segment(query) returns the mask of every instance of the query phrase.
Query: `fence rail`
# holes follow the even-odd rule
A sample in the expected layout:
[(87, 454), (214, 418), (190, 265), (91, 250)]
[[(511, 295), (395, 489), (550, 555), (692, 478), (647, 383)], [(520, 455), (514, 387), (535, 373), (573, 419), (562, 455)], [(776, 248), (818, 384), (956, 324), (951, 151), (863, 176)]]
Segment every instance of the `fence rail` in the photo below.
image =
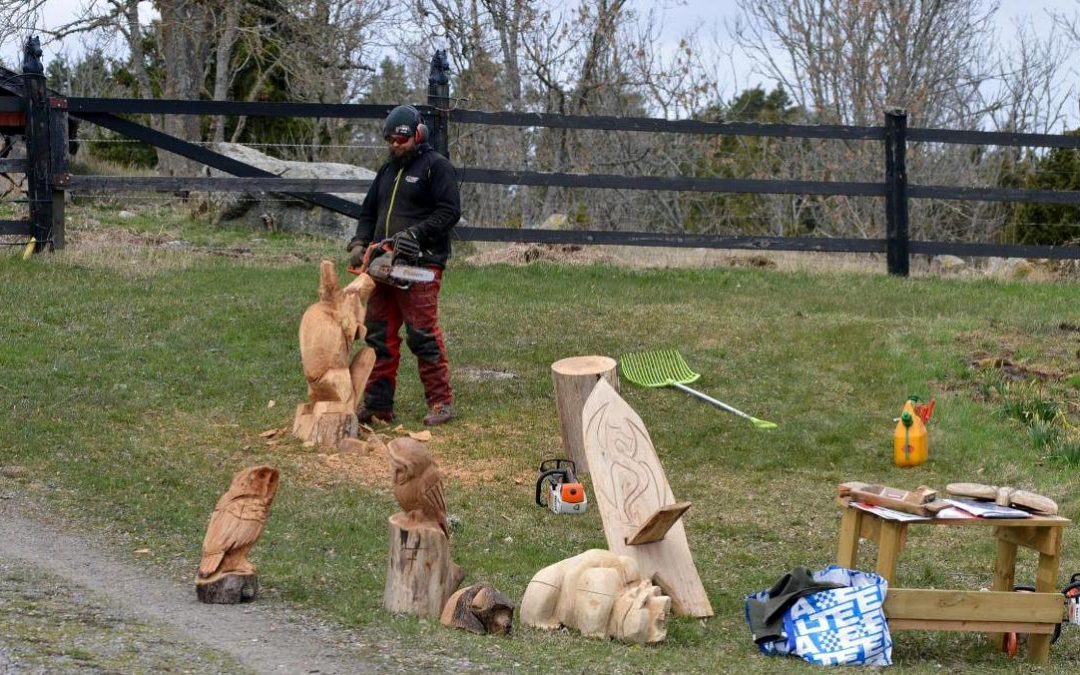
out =
[[(884, 239), (696, 235), (692, 234), (456, 227), (462, 239), (479, 241), (873, 253), (885, 253), (890, 274), (906, 275), (911, 254), (1025, 257), (1080, 259), (1080, 247), (1002, 245), (989, 243), (908, 241), (908, 211), (910, 199), (1039, 203), (1080, 206), (1080, 192), (909, 184), (906, 168), (907, 146), (912, 143), (931, 143), (1080, 149), (1080, 136), (908, 128), (904, 111), (887, 111), (884, 126), (800, 125), (483, 111), (450, 109), (448, 66), (443, 53), (436, 52), (429, 78), (428, 105), (417, 106), (432, 123), (432, 143), (447, 157), (450, 124), (488, 125), (610, 131), (866, 141), (883, 144), (884, 181), (857, 182), (591, 174), (501, 170), (469, 167), (458, 170), (461, 181), (480, 184), (727, 193), (850, 196), (884, 198), (886, 230)], [(119, 115), (211, 115), (265, 117), (326, 117), (382, 120), (393, 105), (159, 100), (60, 97), (44, 89), (40, 64), (29, 60), (22, 74), (0, 70), (0, 111), (25, 113), (29, 160), (0, 159), (0, 171), (27, 173), (31, 184), (31, 222), (0, 221), (0, 233), (31, 231), (42, 245), (62, 246), (64, 191), (268, 192), (288, 195), (351, 217), (359, 216), (359, 204), (334, 195), (365, 190), (371, 181), (344, 179), (286, 179), (156, 130)], [(66, 168), (66, 123), (69, 115), (231, 174), (235, 177), (123, 177), (70, 175)]]

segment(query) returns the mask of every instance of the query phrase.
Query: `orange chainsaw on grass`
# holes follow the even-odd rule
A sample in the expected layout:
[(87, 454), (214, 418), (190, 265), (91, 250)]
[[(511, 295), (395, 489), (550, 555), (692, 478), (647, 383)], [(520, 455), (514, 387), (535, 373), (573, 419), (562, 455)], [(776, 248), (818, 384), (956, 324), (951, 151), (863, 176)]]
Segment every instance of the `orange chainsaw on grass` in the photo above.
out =
[(421, 283), (433, 281), (435, 277), (435, 271), (414, 264), (419, 257), (419, 247), (414, 240), (407, 240), (416, 247), (395, 245), (395, 239), (392, 238), (373, 243), (366, 249), (362, 264), (359, 268), (349, 266), (348, 271), (355, 275), (366, 273), (376, 281), (405, 289), (413, 283)]

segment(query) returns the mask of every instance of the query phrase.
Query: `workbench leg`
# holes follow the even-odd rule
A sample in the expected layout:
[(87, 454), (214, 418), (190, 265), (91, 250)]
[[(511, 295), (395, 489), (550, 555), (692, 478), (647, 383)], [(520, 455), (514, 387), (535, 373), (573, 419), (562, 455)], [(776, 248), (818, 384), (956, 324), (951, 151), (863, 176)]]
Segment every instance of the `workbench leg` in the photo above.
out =
[[(1036, 574), (1036, 591), (1042, 593), (1057, 593), (1057, 580), (1060, 556), (1060, 543), (1055, 554), (1040, 553), (1038, 566)], [(1033, 663), (1043, 664), (1048, 661), (1051, 638), (1048, 634), (1030, 635), (1028, 660)]]
[(908, 524), (882, 520), (881, 525), (881, 530), (878, 542), (877, 573), (893, 585), (898, 557), (902, 549)]
[(845, 508), (842, 515), (837, 555), (837, 564), (848, 569), (855, 569), (856, 567), (863, 512), (853, 508)]
[[(1012, 592), (1015, 581), (1015, 564), (1017, 552), (1017, 545), (1002, 539), (998, 537), (994, 576), (991, 590)], [(991, 634), (992, 643), (1000, 650), (1004, 649), (1005, 634)]]

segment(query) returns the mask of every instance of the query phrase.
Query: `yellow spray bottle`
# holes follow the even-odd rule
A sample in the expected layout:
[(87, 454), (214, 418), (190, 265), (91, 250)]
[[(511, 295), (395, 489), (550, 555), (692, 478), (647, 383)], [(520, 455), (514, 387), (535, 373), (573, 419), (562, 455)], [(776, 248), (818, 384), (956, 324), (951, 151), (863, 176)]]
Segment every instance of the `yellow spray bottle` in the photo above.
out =
[(922, 417), (916, 413), (912, 400), (907, 400), (905, 404), (901, 415), (894, 430), (894, 463), (900, 467), (910, 467), (917, 466), (927, 461), (928, 455), (928, 438), (926, 426)]

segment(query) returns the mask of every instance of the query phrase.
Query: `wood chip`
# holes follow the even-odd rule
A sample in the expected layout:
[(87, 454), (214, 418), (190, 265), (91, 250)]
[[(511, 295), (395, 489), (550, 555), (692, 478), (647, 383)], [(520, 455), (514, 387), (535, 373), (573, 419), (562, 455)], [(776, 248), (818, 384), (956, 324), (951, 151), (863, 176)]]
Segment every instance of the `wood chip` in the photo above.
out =
[(151, 553), (151, 549), (147, 548), (144, 548), (140, 549), (136, 549), (133, 553), (137, 555), (149, 554)]
[(394, 428), (393, 432), (400, 434), (404, 434), (409, 433), (404, 427), (404, 426), (399, 424), (399, 425)]
[(348, 453), (367, 454), (369, 451), (368, 443), (355, 438), (344, 438), (339, 442), (338, 447), (340, 451)]
[(272, 429), (259, 433), (260, 437), (265, 438), (273, 438), (279, 433), (280, 429)]
[(427, 442), (432, 439), (432, 434), (428, 429), (423, 431), (415, 432), (409, 432), (409, 435), (412, 439), (420, 441)]
[(276, 401), (274, 400), (269, 400), (267, 404), (267, 408), (272, 408), (276, 405)]

